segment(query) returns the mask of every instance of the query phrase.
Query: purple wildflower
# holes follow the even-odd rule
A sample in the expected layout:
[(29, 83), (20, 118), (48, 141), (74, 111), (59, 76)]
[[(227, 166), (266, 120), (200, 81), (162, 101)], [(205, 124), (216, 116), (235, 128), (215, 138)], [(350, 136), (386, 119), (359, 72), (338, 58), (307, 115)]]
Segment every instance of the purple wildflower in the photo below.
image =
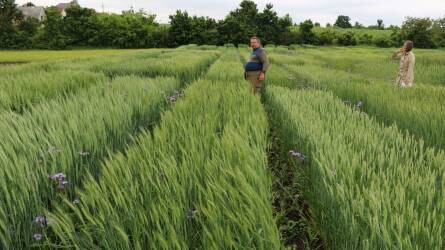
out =
[(187, 219), (191, 220), (195, 218), (197, 213), (197, 210), (193, 209), (189, 209), (187, 212)]
[(35, 220), (35, 223), (43, 227), (44, 226), (46, 226), (48, 221), (47, 222), (47, 218), (43, 215), (39, 215), (35, 218), (34, 222)]
[(87, 151), (83, 151), (83, 150), (79, 152), (79, 155), (83, 157), (88, 156), (90, 153)]
[(65, 189), (67, 184), (68, 184), (68, 181), (61, 181), (60, 183), (59, 181), (59, 186), (57, 187), (61, 190), (64, 190)]
[(39, 241), (41, 241), (43, 239), (43, 235), (39, 233), (37, 233), (33, 235), (34, 240)]
[(51, 180), (55, 181), (59, 181), (59, 182), (64, 180), (66, 179), (66, 175), (63, 173), (59, 173), (55, 174), (51, 176), (50, 177)]
[(303, 164), (306, 159), (306, 156), (299, 152), (295, 150), (290, 150), (292, 151), (289, 151), (290, 156), (295, 157), (293, 158), (298, 158)]
[(177, 101), (177, 97), (175, 96), (171, 96), (170, 98), (169, 96), (169, 100), (171, 103), (175, 103)]

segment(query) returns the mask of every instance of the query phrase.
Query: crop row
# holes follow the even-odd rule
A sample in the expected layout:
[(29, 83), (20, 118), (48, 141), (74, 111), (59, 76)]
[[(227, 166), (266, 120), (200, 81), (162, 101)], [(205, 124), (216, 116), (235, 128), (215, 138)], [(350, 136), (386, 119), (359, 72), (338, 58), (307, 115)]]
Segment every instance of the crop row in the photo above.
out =
[(307, 63), (302, 65), (285, 64), (282, 67), (278, 66), (273, 67), (269, 74), (268, 82), (271, 84), (289, 87), (299, 87), (325, 89), (331, 91), (336, 95), (343, 99), (345, 102), (354, 106), (361, 102), (361, 109), (378, 120), (389, 125), (395, 123), (400, 128), (407, 131), (421, 139), (423, 139), (427, 145), (441, 149), (445, 148), (445, 128), (443, 124), (445, 120), (445, 103), (444, 105), (445, 90), (441, 87), (426, 85), (421, 85), (408, 89), (404, 89), (396, 88), (390, 84), (375, 82), (357, 75), (337, 70), (328, 69)]
[(285, 145), (289, 148), (292, 157), (296, 157), (295, 170), (301, 172), (307, 179), (307, 186), (304, 190), (304, 197), (309, 201), (310, 209), (318, 231), (329, 248), (336, 249), (444, 249), (445, 201), (444, 197), (445, 157), (443, 152), (424, 147), (422, 142), (402, 133), (394, 126), (385, 127), (357, 110), (352, 110), (331, 94), (322, 91), (304, 90), (291, 90), (281, 87), (269, 86), (266, 93), (266, 103), (271, 110), (272, 121)]
[(74, 205), (69, 199), (57, 206), (56, 211), (48, 216), (50, 223), (46, 233), (50, 245), (83, 249), (104, 248), (109, 249), (276, 249), (280, 247), (278, 232), (273, 219), (270, 202), (270, 177), (267, 170), (267, 119), (259, 100), (250, 94), (247, 84), (201, 80), (192, 84), (184, 93), (184, 99), (177, 102), (173, 110), (165, 113), (160, 124), (152, 134), (145, 133), (137, 139), (137, 143), (122, 154), (118, 154), (104, 164), (99, 181), (91, 176), (87, 179), (84, 190), (79, 193), (79, 203)]
[(5, 112), (0, 115), (0, 154), (0, 176), (2, 180), (0, 184), (0, 247), (6, 249), (22, 249), (29, 248), (33, 241), (32, 235), (39, 226), (34, 219), (46, 209), (50, 209), (63, 196), (74, 199), (75, 190), (89, 173), (100, 177), (99, 163), (112, 151), (121, 149), (141, 127), (146, 127), (158, 120), (161, 111), (168, 103), (167, 99), (180, 85), (176, 79), (169, 78), (146, 79), (134, 77), (120, 77), (109, 83), (103, 83), (68, 98), (57, 98), (32, 107), (21, 116), (10, 112)]

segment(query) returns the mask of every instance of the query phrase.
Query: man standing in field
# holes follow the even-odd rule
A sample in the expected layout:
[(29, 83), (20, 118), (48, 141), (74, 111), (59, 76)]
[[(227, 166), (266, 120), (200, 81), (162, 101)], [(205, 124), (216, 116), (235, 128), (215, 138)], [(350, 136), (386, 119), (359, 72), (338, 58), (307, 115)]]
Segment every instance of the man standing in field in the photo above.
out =
[(397, 86), (404, 87), (412, 87), (414, 79), (414, 74), (415, 56), (413, 52), (412, 53), (413, 46), (413, 42), (409, 40), (405, 42), (403, 47), (393, 54), (393, 59), (400, 59), (400, 65), (398, 75), (396, 81)]
[(269, 67), (269, 63), (266, 52), (261, 46), (260, 38), (256, 37), (252, 37), (250, 40), (250, 45), (253, 50), (251, 55), (248, 61), (245, 66), (245, 76), (247, 80), (251, 83), (252, 90), (254, 94), (259, 94), (261, 91), (262, 85), (265, 78), (265, 74)]

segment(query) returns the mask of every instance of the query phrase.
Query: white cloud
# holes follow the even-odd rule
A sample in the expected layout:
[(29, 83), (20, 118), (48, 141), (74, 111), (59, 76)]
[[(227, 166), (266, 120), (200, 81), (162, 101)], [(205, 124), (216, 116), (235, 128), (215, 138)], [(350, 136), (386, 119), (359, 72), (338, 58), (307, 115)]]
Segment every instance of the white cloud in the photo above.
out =
[[(367, 25), (374, 24), (378, 18), (382, 18), (385, 24), (395, 24), (400, 25), (406, 16), (427, 17), (437, 18), (445, 16), (445, 0), (439, 0), (363, 0), (361, 1), (351, 0), (256, 0), (257, 4), (261, 10), (268, 2), (272, 3), (279, 14), (282, 15), (289, 13), (295, 22), (300, 22), (309, 18), (317, 22), (324, 24), (328, 22), (333, 23), (338, 15), (342, 14), (350, 16), (353, 22), (357, 21)], [(120, 12), (131, 7), (138, 9), (142, 8), (151, 13), (156, 14), (160, 22), (168, 22), (168, 16), (174, 13), (176, 9), (186, 10), (193, 15), (198, 15), (209, 16), (218, 19), (222, 19), (229, 11), (234, 9), (238, 6), (240, 1), (232, 0), (218, 0), (214, 1), (206, 0), (193, 0), (189, 1), (183, 0), (132, 0), (128, 1), (118, 0), (78, 0), (82, 6), (89, 7), (101, 11), (103, 2), (106, 12)], [(60, 0), (34, 0), (33, 2), (37, 5), (49, 6), (57, 4)], [(22, 4), (31, 0), (18, 0), (17, 3)]]

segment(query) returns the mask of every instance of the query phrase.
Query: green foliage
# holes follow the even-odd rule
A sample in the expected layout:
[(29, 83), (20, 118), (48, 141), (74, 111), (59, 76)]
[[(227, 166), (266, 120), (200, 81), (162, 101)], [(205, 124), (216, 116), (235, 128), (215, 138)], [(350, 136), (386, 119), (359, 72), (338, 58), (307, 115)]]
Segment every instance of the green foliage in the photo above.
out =
[(191, 44), (191, 43), (200, 45), (205, 44), (217, 44), (218, 42), (217, 24), (215, 20), (211, 18), (205, 17), (198, 17), (196, 16), (190, 17), (186, 11), (182, 12), (183, 11), (178, 10), (175, 15), (170, 15), (170, 21), (169, 36), (171, 39), (170, 44), (175, 47), (180, 45), (187, 44)]
[(339, 15), (341, 16), (338, 16), (336, 21), (334, 25), (335, 27), (344, 28), (352, 28), (350, 21), (351, 20), (349, 16)]
[(347, 32), (345, 33), (344, 33), (340, 36), (337, 39), (337, 43), (344, 46), (355, 46), (357, 44), (357, 40), (356, 39), (353, 32)]
[(23, 18), (21, 12), (18, 10), (14, 0), (0, 0), (0, 48), (5, 48), (14, 47), (16, 43), (17, 35), (17, 27), (13, 24), (20, 22)]
[(42, 48), (65, 49), (67, 45), (68, 39), (63, 32), (63, 19), (57, 7), (50, 7), (45, 10), (46, 17), (44, 21), (44, 27), (38, 35), (37, 39), (40, 47)]
[(312, 30), (314, 26), (312, 21), (310, 19), (300, 23), (299, 28), (300, 33), (302, 37), (302, 43), (305, 44), (314, 44), (315, 42), (315, 35)]
[[(330, 24), (323, 28), (317, 23), (313, 24), (312, 32), (306, 27), (309, 23), (304, 22), (295, 27), (289, 15), (279, 16), (271, 4), (267, 4), (261, 12), (254, 1), (246, 0), (241, 1), (239, 7), (231, 12), (222, 20), (216, 20), (208, 17), (198, 16), (191, 16), (185, 11), (178, 10), (170, 16), (170, 24), (162, 25), (155, 22), (155, 15), (149, 14), (142, 9), (138, 12), (131, 9), (118, 14), (96, 13), (95, 10), (74, 5), (66, 10), (67, 16), (62, 19), (55, 7), (46, 8), (47, 18), (46, 22), (38, 22), (29, 18), (24, 19), (13, 0), (1, 0), (2, 10), (0, 17), (0, 48), (19, 49), (39, 48), (44, 49), (62, 49), (76, 47), (156, 48), (175, 47), (188, 44), (209, 45), (217, 45), (221, 46), (227, 43), (240, 44), (247, 43), (251, 36), (259, 36), (262, 40), (264, 45), (269, 44), (283, 45), (298, 44), (331, 45), (336, 43), (349, 46), (354, 44), (353, 39), (358, 44), (375, 45), (381, 47), (400, 46), (403, 40), (410, 39), (423, 48), (445, 47), (444, 36), (444, 27), (442, 18), (437, 20), (408, 17), (401, 32), (391, 34), (390, 30), (399, 30), (398, 26), (391, 26), (386, 29), (381, 18), (377, 20), (377, 24), (365, 28), (358, 21), (352, 29), (349, 16), (340, 15), (332, 29)], [(348, 32), (354, 32), (354, 38), (348, 37)]]
[(221, 40), (224, 43), (228, 42), (236, 44), (246, 43), (251, 36), (258, 36), (262, 38), (263, 44), (274, 43), (285, 43), (287, 38), (286, 37), (290, 32), (287, 28), (292, 25), (292, 21), (288, 15), (280, 18), (277, 13), (273, 10), (273, 5), (268, 4), (262, 12), (258, 12), (257, 5), (252, 1), (245, 0), (240, 3), (239, 8), (229, 13), (224, 20), (220, 21), (218, 25), (218, 32), (221, 36)]
[(432, 37), (432, 31), (433, 21), (429, 18), (419, 18), (407, 17), (402, 26), (401, 35), (405, 40), (409, 40), (413, 41), (415, 47), (424, 48), (433, 48), (436, 46), (433, 42)]

